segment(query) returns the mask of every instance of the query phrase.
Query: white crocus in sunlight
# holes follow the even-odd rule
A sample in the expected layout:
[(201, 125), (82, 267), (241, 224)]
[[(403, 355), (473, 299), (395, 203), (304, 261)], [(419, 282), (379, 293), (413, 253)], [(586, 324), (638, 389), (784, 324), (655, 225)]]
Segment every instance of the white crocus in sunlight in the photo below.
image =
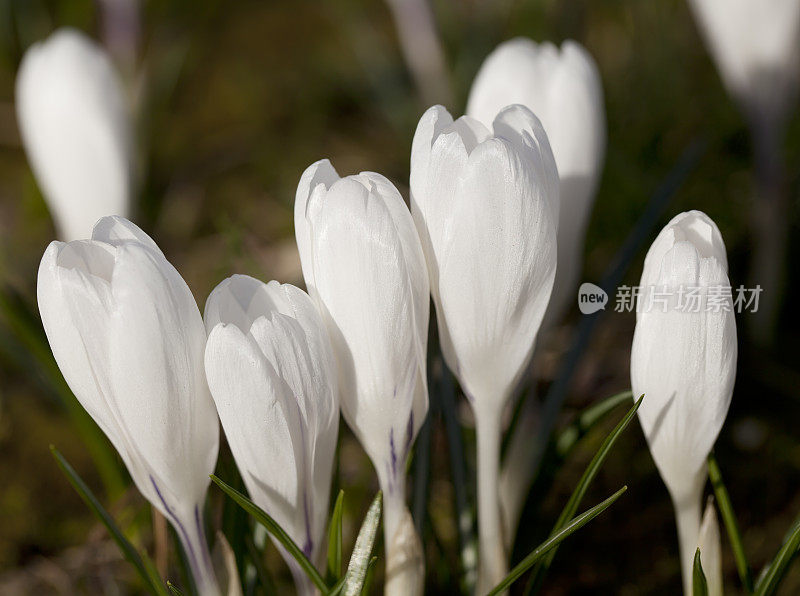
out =
[(549, 301), (556, 269), (556, 227), (558, 219), (558, 175), (547, 137), (538, 119), (526, 108), (517, 104), (504, 109), (495, 117), (492, 130), (467, 115), (455, 121), (441, 105), (430, 108), (421, 118), (414, 137), (411, 159), (411, 207), (426, 256), (443, 354), (450, 369), (457, 377), (475, 413), (477, 437), (479, 549), (478, 593), (487, 591), (504, 577), (507, 565), (500, 520), (498, 485), (501, 427), (501, 414), (529, 360)]
[[(339, 418), (339, 409), (335, 364), (328, 336), (319, 313), (307, 294), (294, 286), (273, 281), (268, 284), (247, 276), (234, 275), (221, 283), (208, 298), (205, 310), (205, 322), (209, 334), (205, 358), (207, 378), (229, 444), (251, 498), (280, 524), (314, 564), (320, 567), (326, 550), (325, 531)], [(314, 593), (314, 586), (292, 557), (280, 549), (294, 576), (299, 593)]]
[(206, 338), (202, 318), (189, 288), (150, 237), (129, 221), (116, 217), (105, 217), (95, 225), (91, 240), (51, 243), (42, 259), (38, 276), (38, 303), (43, 324), (58, 366), (78, 400), (106, 434), (122, 458), (138, 489), (173, 525), (183, 545), (201, 595), (218, 594), (203, 526), (203, 505), (217, 457), (219, 426), (214, 404), (208, 390), (203, 363)]
[(800, 80), (800, 3), (796, 0), (689, 0), (689, 4), (699, 25), (725, 85), (748, 116), (771, 126), (780, 125), (788, 114)]
[(709, 596), (723, 596), (721, 547), (720, 534), (716, 510), (713, 499), (709, 499), (702, 520), (698, 537), (697, 546), (700, 550), (701, 565), (706, 579)]
[(737, 353), (736, 326), (731, 302), (725, 246), (716, 224), (703, 212), (691, 211), (674, 217), (661, 232), (647, 253), (641, 280), (631, 358), (631, 381), (634, 396), (646, 395), (637, 413), (654, 460), (671, 496), (675, 508), (685, 590), (690, 593), (693, 559), (701, 521), (701, 500), (706, 478), (706, 461), (726, 417), (734, 385)]
[(109, 215), (127, 216), (130, 209), (132, 131), (129, 110), (122, 85), (109, 57), (102, 48), (77, 30), (61, 28), (45, 41), (30, 46), (22, 60), (16, 82), (16, 109), (22, 140), (33, 171), (55, 221), (59, 238), (66, 240), (87, 238), (98, 218)]
[(405, 502), (406, 458), (428, 410), (426, 379), (426, 347), (429, 316), (429, 287), (423, 252), (410, 214), (398, 190), (385, 177), (371, 172), (340, 178), (326, 159), (311, 165), (300, 179), (295, 206), (295, 228), (306, 283), (323, 313), (338, 365), (343, 416), (373, 462), (384, 497), (384, 532), (387, 555), (386, 594), (419, 594), (423, 590), (424, 566), (421, 544)]
[(560, 177), (560, 202), (558, 232), (558, 263), (555, 281), (546, 320), (556, 324), (574, 298), (582, 266), (585, 234), (604, 160), (606, 141), (606, 123), (601, 79), (596, 63), (583, 46), (573, 40), (565, 41), (560, 48), (548, 42), (538, 44), (528, 38), (516, 38), (501, 44), (486, 58), (473, 83), (470, 93), (466, 113), (489, 127), (502, 109), (511, 104), (523, 104), (537, 115), (546, 131)]

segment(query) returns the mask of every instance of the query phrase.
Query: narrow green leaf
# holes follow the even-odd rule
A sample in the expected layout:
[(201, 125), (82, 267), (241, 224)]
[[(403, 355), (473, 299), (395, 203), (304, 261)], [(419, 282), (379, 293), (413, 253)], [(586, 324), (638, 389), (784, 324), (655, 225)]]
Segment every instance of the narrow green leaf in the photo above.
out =
[(108, 497), (115, 498), (122, 494), (126, 485), (116, 454), (104, 434), (72, 393), (55, 361), (38, 315), (31, 308), (23, 297), (8, 287), (0, 288), (0, 315), (8, 327), (13, 337), (22, 350), (14, 350), (8, 354), (30, 373), (31, 367), (38, 368), (38, 373), (31, 376), (40, 378), (47, 388), (62, 404), (91, 456), (104, 485)]
[(168, 580), (167, 583), (167, 587), (169, 591), (169, 593), (173, 596), (183, 596), (182, 592), (173, 584)]
[[(594, 478), (617, 440), (633, 419), (644, 398), (643, 394), (606, 438), (588, 465), (578, 484), (564, 507), (551, 532), (551, 536), (564, 526), (574, 515)], [(537, 568), (533, 573), (529, 582), (527, 592), (531, 590), (538, 591), (558, 549), (554, 548), (548, 555), (541, 560)]]
[(493, 596), (504, 591), (518, 579), (542, 557), (573, 533), (581, 528), (609, 507), (628, 489), (624, 485), (621, 489), (599, 504), (588, 510), (571, 521), (558, 532), (549, 538), (530, 553), (494, 588), (489, 592), (489, 596)]
[(373, 556), (370, 560), (368, 564), (366, 576), (361, 592), (361, 595), (364, 596), (369, 594), (374, 579), (374, 575), (377, 561), (378, 560), (376, 556)]
[(706, 578), (703, 571), (701, 561), (700, 549), (698, 548), (695, 553), (693, 564), (693, 583), (692, 596), (708, 596), (708, 588)]
[(556, 454), (562, 458), (566, 457), (575, 445), (598, 423), (604, 419), (606, 415), (623, 403), (629, 403), (633, 396), (630, 389), (606, 398), (582, 411), (574, 421), (560, 433), (556, 440)]
[(341, 575), (342, 547), (342, 523), (343, 509), (344, 491), (340, 490), (334, 506), (328, 531), (328, 550), (327, 554), (328, 568), (328, 573), (333, 580), (337, 580)]
[(742, 584), (748, 594), (753, 593), (753, 583), (751, 570), (746, 557), (740, 533), (729, 495), (724, 483), (720, 469), (713, 452), (707, 458), (709, 477), (734, 556), (738, 573)]
[(364, 585), (375, 539), (380, 522), (381, 511), (382, 493), (379, 491), (370, 506), (360, 528), (348, 566), (342, 591), (345, 596), (355, 596), (360, 594)]
[(297, 562), (301, 568), (321, 592), (328, 593), (328, 587), (320, 574), (308, 558), (292, 539), (275, 520), (254, 503), (246, 496), (227, 484), (212, 473), (211, 478), (224, 492), (244, 509), (257, 521), (267, 529), (281, 544), (286, 550)]
[(785, 541), (773, 560), (759, 579), (755, 589), (756, 596), (766, 596), (774, 594), (795, 556), (800, 548), (800, 525), (795, 524), (794, 530), (787, 541)]
[(167, 592), (160, 579), (153, 572), (154, 566), (146, 564), (142, 556), (136, 548), (124, 535), (111, 516), (97, 499), (89, 488), (63, 456), (52, 444), (50, 450), (57, 464), (81, 498), (106, 527), (110, 535), (115, 541), (125, 557), (135, 568), (151, 593), (160, 596), (167, 596)]

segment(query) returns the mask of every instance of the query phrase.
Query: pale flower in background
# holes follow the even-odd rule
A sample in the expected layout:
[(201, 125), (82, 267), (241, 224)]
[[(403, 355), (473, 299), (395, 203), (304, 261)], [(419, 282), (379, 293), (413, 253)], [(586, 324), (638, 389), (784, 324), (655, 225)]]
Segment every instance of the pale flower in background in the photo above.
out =
[(105, 217), (96, 224), (91, 240), (50, 243), (40, 263), (37, 289), (40, 314), (54, 357), (73, 393), (115, 446), (140, 492), (170, 521), (183, 545), (201, 596), (218, 594), (203, 526), (203, 504), (217, 458), (219, 433), (217, 414), (207, 386), (203, 362), (206, 339), (202, 318), (189, 288), (150, 237), (129, 221), (116, 217)]
[[(327, 545), (325, 535), (334, 457), (338, 432), (339, 408), (335, 363), (329, 340), (321, 318), (309, 296), (297, 287), (273, 281), (267, 284), (248, 276), (234, 275), (217, 286), (206, 302), (205, 322), (209, 335), (205, 355), (205, 366), (210, 389), (236, 462), (251, 498), (277, 521), (316, 566), (321, 569)], [(316, 589), (291, 555), (279, 547), (293, 574), (298, 592), (311, 595)]]
[(30, 164), (56, 224), (58, 236), (65, 241), (89, 237), (95, 222), (106, 215), (129, 216), (131, 200), (132, 142), (131, 118), (122, 83), (109, 57), (101, 47), (76, 29), (60, 29), (44, 41), (33, 45), (26, 51), (17, 74), (16, 89), (16, 109), (21, 136)]
[[(701, 500), (707, 474), (706, 461), (727, 415), (735, 380), (737, 353), (737, 335), (733, 309), (709, 308), (709, 287), (729, 287), (725, 246), (716, 224), (703, 212), (691, 211), (674, 217), (657, 237), (647, 253), (640, 284), (642, 292), (638, 300), (637, 319), (631, 354), (631, 382), (634, 396), (645, 395), (638, 415), (653, 458), (673, 500), (678, 528), (684, 584), (687, 595), (691, 592), (692, 563), (700, 529)], [(700, 287), (704, 303), (696, 312), (680, 310), (681, 288)], [(654, 292), (668, 292), (670, 296), (667, 306), (648, 306)]]
[(796, 0), (688, 0), (692, 10), (726, 87), (750, 117), (757, 117), (776, 124), (782, 122), (789, 113), (800, 79), (800, 3)]
[(530, 109), (541, 121), (553, 152), (560, 180), (560, 200), (558, 230), (558, 263), (555, 281), (545, 324), (556, 324), (572, 301), (582, 267), (585, 235), (604, 161), (606, 142), (606, 122), (602, 85), (598, 68), (593, 58), (583, 46), (572, 40), (565, 41), (560, 48), (549, 42), (540, 43), (521, 37), (500, 44), (485, 60), (472, 85), (466, 113), (489, 128), (499, 112), (508, 105), (521, 104)]
[(411, 216), (399, 192), (387, 178), (371, 172), (340, 178), (327, 159), (309, 166), (299, 182), (295, 206), (295, 229), (305, 279), (311, 296), (317, 301), (328, 329), (338, 365), (341, 406), (344, 417), (374, 464), (384, 496), (384, 533), (387, 556), (386, 594), (420, 594), (423, 586), (424, 566), (422, 547), (405, 503), (406, 461), (415, 437), (427, 414), (426, 357), (429, 310), (429, 285), (423, 252)]
[(498, 498), (498, 473), (500, 453), (501, 415), (530, 358), (550, 297), (556, 270), (556, 230), (558, 218), (558, 173), (543, 126), (530, 110), (517, 104), (504, 109), (494, 118), (492, 130), (467, 115), (454, 121), (445, 108), (436, 105), (422, 115), (413, 140), (411, 160), (411, 208), (426, 257), (443, 355), (451, 371), (456, 375), (476, 415), (478, 471), (479, 573), (477, 590), (484, 593), (504, 578), (507, 566)]

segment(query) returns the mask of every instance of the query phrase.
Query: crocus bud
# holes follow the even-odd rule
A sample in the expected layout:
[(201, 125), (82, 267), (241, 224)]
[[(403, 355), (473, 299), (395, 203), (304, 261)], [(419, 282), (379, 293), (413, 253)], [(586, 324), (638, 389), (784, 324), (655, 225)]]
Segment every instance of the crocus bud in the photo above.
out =
[[(336, 372), (331, 346), (320, 316), (308, 295), (294, 286), (273, 281), (266, 284), (247, 276), (234, 275), (217, 286), (206, 302), (205, 321), (209, 334), (205, 357), (207, 379), (230, 447), (251, 498), (277, 521), (318, 567), (326, 550), (324, 539), (339, 418)], [(314, 593), (314, 587), (292, 557), (280, 549), (294, 575), (299, 593)]]
[(548, 137), (560, 178), (560, 204), (558, 228), (558, 266), (547, 318), (551, 322), (557, 322), (569, 304), (574, 303), (574, 294), (580, 275), (585, 234), (604, 160), (606, 140), (606, 127), (602, 87), (597, 64), (583, 46), (574, 41), (565, 41), (560, 48), (548, 42), (538, 44), (528, 38), (516, 38), (501, 44), (486, 58), (472, 85), (466, 113), (489, 127), (499, 112), (510, 104), (523, 104), (539, 117)]
[(171, 522), (184, 546), (200, 594), (218, 594), (202, 522), (202, 507), (218, 453), (218, 420), (206, 381), (203, 361), (205, 334), (202, 318), (189, 288), (150, 237), (132, 223), (119, 217), (105, 217), (96, 224), (91, 240), (51, 243), (43, 256), (38, 273), (38, 302), (43, 324), (58, 366), (76, 397), (108, 437), (121, 456), (140, 493)]
[(468, 115), (455, 121), (441, 105), (430, 108), (420, 119), (413, 142), (411, 160), (411, 208), (427, 260), (432, 296), (436, 307), (440, 342), (445, 360), (458, 379), (475, 412), (478, 449), (479, 592), (488, 591), (505, 576), (506, 565), (498, 501), (498, 478), (501, 414), (530, 357), (549, 300), (556, 269), (556, 228), (558, 217), (558, 175), (547, 137), (538, 119), (526, 108), (517, 104), (502, 110), (494, 120), (492, 131)]
[(55, 221), (58, 234), (64, 241), (89, 237), (94, 224), (99, 218), (109, 215), (127, 216), (129, 212), (131, 177), (131, 125), (129, 112), (121, 82), (107, 54), (84, 34), (72, 29), (60, 29), (45, 41), (35, 44), (28, 49), (21, 63), (16, 82), (16, 109), (22, 139), (30, 164)]
[[(402, 565), (392, 546), (420, 539), (412, 528), (401, 528), (408, 512), (405, 503), (405, 463), (412, 444), (427, 413), (426, 346), (429, 315), (429, 285), (422, 248), (410, 214), (399, 192), (387, 178), (371, 172), (340, 178), (326, 159), (309, 166), (300, 181), (295, 207), (295, 228), (305, 280), (324, 317), (338, 365), (342, 414), (374, 464), (384, 496), (384, 528), (387, 557), (400, 577), (387, 577), (387, 594), (421, 594), (422, 557)], [(406, 534), (403, 540), (394, 539), (399, 530)], [(404, 546), (405, 552), (422, 552), (412, 549)]]
[(747, 114), (775, 124), (782, 122), (789, 112), (800, 80), (800, 3), (795, 0), (689, 0), (689, 3), (725, 85)]
[(720, 533), (713, 499), (709, 499), (706, 506), (699, 532), (697, 547), (700, 551), (701, 564), (706, 578), (709, 596), (723, 596), (721, 546)]
[(725, 246), (716, 224), (703, 212), (691, 211), (677, 216), (667, 224), (648, 251), (644, 264), (637, 307), (637, 320), (631, 354), (631, 379), (634, 396), (645, 395), (638, 415), (653, 458), (675, 505), (685, 590), (690, 593), (693, 559), (699, 532), (702, 494), (706, 475), (706, 461), (726, 417), (734, 385), (737, 351), (735, 320), (730, 297)]

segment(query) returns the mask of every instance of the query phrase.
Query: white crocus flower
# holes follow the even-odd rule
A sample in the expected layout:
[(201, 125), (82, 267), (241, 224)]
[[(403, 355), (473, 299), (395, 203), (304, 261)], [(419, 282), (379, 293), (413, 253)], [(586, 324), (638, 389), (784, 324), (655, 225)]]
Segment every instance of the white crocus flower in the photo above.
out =
[(656, 465), (671, 495), (676, 512), (685, 589), (690, 593), (693, 560), (701, 519), (701, 500), (706, 478), (706, 461), (726, 417), (734, 385), (737, 353), (736, 327), (730, 296), (725, 246), (716, 224), (703, 212), (691, 211), (677, 216), (667, 224), (648, 251), (640, 283), (641, 289), (637, 307), (637, 321), (631, 353), (631, 381), (634, 396), (645, 395), (638, 415)]
[[(293, 286), (272, 281), (268, 284), (247, 276), (235, 275), (222, 282), (209, 296), (205, 310), (205, 322), (209, 334), (205, 357), (207, 377), (228, 442), (251, 498), (276, 520), (319, 569), (326, 551), (325, 532), (339, 417), (339, 408), (335, 365), (328, 336), (316, 307), (306, 293)], [(314, 594), (315, 587), (289, 554), (280, 549), (294, 575), (298, 591), (305, 594)]]
[(515, 104), (497, 114), (491, 130), (467, 115), (455, 121), (441, 105), (430, 108), (421, 118), (414, 137), (411, 159), (411, 209), (425, 250), (443, 355), (450, 369), (456, 375), (475, 413), (478, 451), (479, 593), (489, 590), (504, 577), (507, 565), (500, 521), (498, 485), (501, 427), (501, 414), (529, 360), (549, 301), (556, 269), (556, 229), (558, 218), (558, 175), (547, 137), (538, 119), (527, 108)]
[(426, 347), (429, 312), (429, 285), (422, 248), (410, 214), (399, 192), (389, 180), (370, 171), (340, 179), (327, 159), (311, 165), (300, 179), (295, 206), (295, 230), (305, 279), (310, 292), (323, 313), (338, 364), (342, 414), (374, 464), (384, 496), (384, 531), (387, 554), (386, 594), (420, 594), (425, 573), (421, 544), (405, 502), (406, 460), (415, 437), (427, 414)]
[(45, 41), (35, 44), (28, 49), (21, 63), (16, 82), (16, 109), (22, 140), (33, 171), (55, 221), (58, 235), (64, 241), (88, 238), (95, 222), (103, 216), (111, 215), (128, 216), (130, 210), (132, 130), (129, 109), (120, 79), (105, 51), (82, 33), (72, 29), (60, 29)]
[(218, 450), (218, 419), (206, 382), (203, 360), (206, 339), (202, 318), (189, 288), (150, 237), (128, 220), (106, 216), (95, 225), (91, 240), (50, 243), (40, 263), (37, 292), (42, 322), (59, 368), (78, 400), (99, 425), (120, 454), (140, 492), (172, 523), (183, 545), (201, 595), (218, 594), (203, 527), (202, 510)]
[(779, 126), (788, 115), (800, 81), (800, 3), (796, 0), (688, 0), (692, 10), (726, 87), (738, 102), (747, 115), (771, 126)]
[(560, 202), (558, 232), (558, 266), (547, 318), (553, 324), (560, 319), (568, 305), (572, 303), (582, 267), (585, 234), (604, 160), (606, 141), (606, 124), (602, 84), (596, 63), (584, 47), (575, 41), (565, 41), (560, 48), (548, 42), (538, 44), (530, 39), (520, 37), (502, 43), (486, 58), (473, 83), (470, 93), (466, 113), (489, 127), (502, 109), (510, 104), (520, 104), (529, 108), (541, 121), (552, 149), (560, 179)]

